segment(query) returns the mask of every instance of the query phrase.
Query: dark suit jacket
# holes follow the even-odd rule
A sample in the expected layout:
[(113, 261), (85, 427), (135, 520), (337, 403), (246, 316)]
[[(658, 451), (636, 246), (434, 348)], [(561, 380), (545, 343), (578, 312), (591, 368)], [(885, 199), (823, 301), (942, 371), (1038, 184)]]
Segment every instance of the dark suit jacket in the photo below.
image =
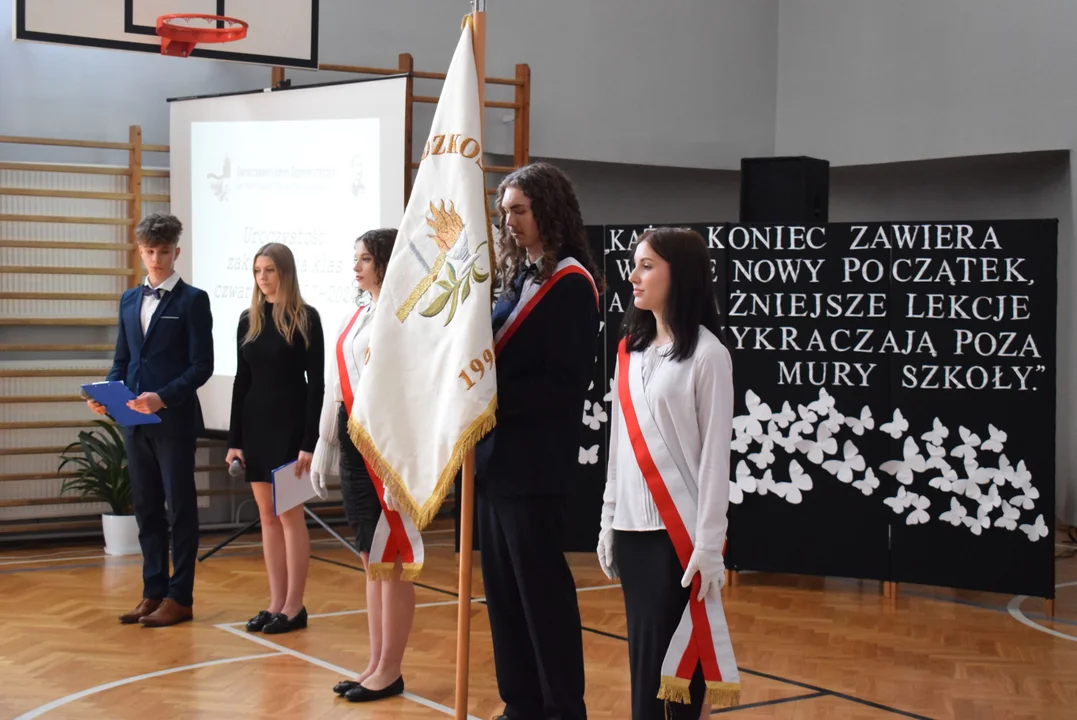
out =
[(204, 427), (203, 415), (196, 392), (212, 375), (214, 363), (211, 314), (208, 293), (180, 280), (173, 289), (162, 297), (149, 324), (144, 339), (141, 327), (142, 286), (126, 290), (119, 303), (119, 323), (114, 362), (107, 380), (122, 380), (136, 396), (144, 392), (156, 392), (166, 406), (157, 413), (162, 423), (143, 426), (148, 433), (185, 436), (202, 434)]
[(476, 446), (476, 486), (489, 495), (520, 495), (567, 494), (576, 481), (579, 471), (579, 450), (583, 427), (583, 409), (594, 366), (598, 344), (599, 317), (593, 287), (583, 275), (570, 274), (557, 282), (538, 303), (504, 346), (496, 361), (498, 403), (496, 428)]

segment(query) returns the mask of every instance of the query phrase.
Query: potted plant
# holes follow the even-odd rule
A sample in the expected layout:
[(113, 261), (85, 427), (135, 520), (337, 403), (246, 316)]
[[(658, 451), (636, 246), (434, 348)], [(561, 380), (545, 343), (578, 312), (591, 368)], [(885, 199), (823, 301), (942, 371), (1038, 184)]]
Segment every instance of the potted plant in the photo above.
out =
[(124, 441), (118, 430), (110, 423), (98, 420), (94, 423), (104, 430), (103, 434), (96, 430), (79, 432), (78, 440), (65, 448), (58, 471), (70, 465), (74, 467), (75, 476), (64, 480), (60, 495), (70, 491), (76, 492), (83, 497), (108, 504), (111, 512), (102, 514), (102, 524), (105, 541), (105, 552), (110, 555), (132, 555), (141, 553), (138, 537), (137, 521), (133, 513), (129, 472)]

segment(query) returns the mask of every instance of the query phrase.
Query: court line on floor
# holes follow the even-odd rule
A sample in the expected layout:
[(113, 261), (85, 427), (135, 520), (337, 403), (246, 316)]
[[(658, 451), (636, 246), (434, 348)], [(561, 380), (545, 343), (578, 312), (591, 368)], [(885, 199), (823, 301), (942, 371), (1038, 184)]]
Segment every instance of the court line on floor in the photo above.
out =
[[(280, 654), (286, 654), (314, 665), (331, 671), (348, 678), (355, 677), (357, 673), (326, 661), (286, 647), (260, 637), (254, 636), (225, 624), (219, 624), (215, 627), (247, 640), (279, 651)], [(400, 696), (406, 699), (429, 708), (451, 716), (455, 715), (454, 709), (406, 691)], [(469, 714), (468, 720), (482, 720)]]
[[(738, 668), (741, 672), (799, 687), (817, 693), (821, 693), (859, 704), (917, 720), (932, 720), (927, 717), (842, 693), (824, 688), (744, 668)], [(627, 642), (627, 637), (587, 627), (582, 625), (580, 630)], [(362, 567), (318, 557), (310, 556), (313, 559), (351, 569), (362, 573), (365, 572)], [(454, 597), (459, 597), (456, 592), (433, 586), (415, 583), (416, 586)], [(620, 585), (603, 585), (577, 588), (577, 593), (582, 592), (609, 589)], [(801, 699), (810, 699), (808, 695), (799, 697)]]
[[(1007, 607), (1009, 614), (1017, 621), (1033, 629), (1058, 638), (1070, 641), (1077, 642), (1077, 636), (1072, 635), (1040, 625), (1026, 616), (1019, 606), (1031, 596), (1018, 595), (1011, 600)], [(1055, 589), (1077, 586), (1077, 581), (1069, 581), (1071, 582), (1060, 583), (1055, 585)]]
[(766, 707), (794, 702), (832, 696), (828, 693), (824, 692), (815, 692), (807, 694), (745, 704), (712, 710), (711, 715), (723, 714), (762, 707)]
[(17, 717), (16, 720), (31, 720), (70, 703), (101, 692), (144, 680), (180, 672), (225, 664), (272, 657), (278, 657), (285, 654), (281, 652), (270, 652), (231, 658), (225, 658), (160, 670), (103, 684), (74, 693), (46, 704)]

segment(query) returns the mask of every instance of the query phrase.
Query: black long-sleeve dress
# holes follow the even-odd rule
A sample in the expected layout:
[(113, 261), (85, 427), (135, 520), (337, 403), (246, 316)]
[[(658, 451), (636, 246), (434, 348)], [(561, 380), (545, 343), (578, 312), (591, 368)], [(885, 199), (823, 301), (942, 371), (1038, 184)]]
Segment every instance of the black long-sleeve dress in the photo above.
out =
[(297, 330), (290, 346), (278, 330), (272, 318), (273, 304), (265, 302), (262, 332), (252, 343), (243, 342), (249, 327), (248, 310), (241, 314), (237, 329), (237, 368), (234, 381), (228, 447), (242, 449), (245, 460), (245, 477), (248, 482), (271, 482), (272, 470), (297, 459), (299, 451), (313, 453), (319, 433), (319, 418), (324, 389), (325, 347), (320, 316), (312, 306), (307, 305), (309, 348)]

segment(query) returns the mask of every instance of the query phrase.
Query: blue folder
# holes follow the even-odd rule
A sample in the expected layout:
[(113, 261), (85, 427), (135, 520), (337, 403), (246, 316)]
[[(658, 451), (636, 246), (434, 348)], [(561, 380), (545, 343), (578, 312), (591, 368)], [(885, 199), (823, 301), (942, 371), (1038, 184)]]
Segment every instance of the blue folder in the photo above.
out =
[(127, 406), (128, 402), (136, 398), (135, 394), (121, 381), (108, 381), (85, 384), (81, 386), (83, 393), (105, 407), (108, 414), (118, 425), (125, 427), (139, 425), (160, 423), (161, 419), (155, 414), (146, 414), (133, 410)]

